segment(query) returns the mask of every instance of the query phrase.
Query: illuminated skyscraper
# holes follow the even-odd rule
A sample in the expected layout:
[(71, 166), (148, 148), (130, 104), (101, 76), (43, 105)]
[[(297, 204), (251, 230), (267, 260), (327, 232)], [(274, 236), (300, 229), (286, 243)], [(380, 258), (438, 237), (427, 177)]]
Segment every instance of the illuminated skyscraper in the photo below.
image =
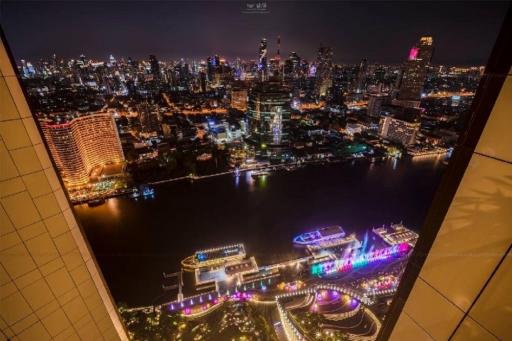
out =
[(142, 132), (147, 133), (155, 133), (161, 131), (159, 115), (157, 110), (147, 103), (144, 103), (138, 106), (139, 116), (140, 121), (142, 129)]
[(419, 101), (421, 98), (421, 94), (426, 77), (426, 67), (432, 58), (433, 50), (433, 37), (423, 36), (420, 40), (417, 45), (411, 48), (408, 59), (404, 67), (398, 99), (405, 101)]
[(330, 47), (320, 47), (317, 56), (316, 79), (316, 94), (321, 97), (326, 96), (327, 90), (331, 87), (332, 83), (332, 70), (333, 62), (332, 64), (333, 52)]
[(218, 70), (220, 63), (220, 58), (217, 54), (213, 57), (208, 57), (207, 60), (207, 72), (208, 80), (211, 84), (214, 81), (215, 75), (218, 71)]
[(280, 53), (280, 49), (281, 41), (280, 36), (278, 36), (277, 41), (277, 50), (276, 59), (277, 59), (279, 63), (281, 58)]
[(418, 54), (417, 58), (423, 61), (424, 64), (427, 65), (430, 63), (434, 52), (433, 39), (431, 36), (422, 36), (418, 45), (419, 51), (418, 49)]
[(284, 74), (287, 79), (295, 79), (298, 77), (300, 70), (300, 58), (297, 54), (296, 52), (291, 52), (287, 60), (285, 61), (284, 66)]
[(266, 80), (267, 78), (268, 65), (267, 62), (267, 42), (266, 38), (262, 38), (259, 49), (259, 57), (258, 70), (260, 75), (260, 79), (262, 80)]
[(288, 90), (276, 82), (263, 82), (252, 89), (249, 99), (248, 118), (249, 140), (253, 142), (262, 148), (266, 148), (281, 147), (288, 144), (289, 140), (289, 134), (290, 108), (291, 98)]
[(153, 76), (153, 78), (156, 82), (157, 81), (160, 79), (160, 68), (158, 60), (157, 60), (155, 55), (150, 55), (149, 57), (150, 67), (150, 71)]
[(356, 91), (359, 92), (363, 92), (365, 85), (367, 69), (367, 59), (365, 58), (363, 59), (362, 59), (358, 69), (358, 72), (356, 82)]
[(61, 122), (47, 120), (42, 122), (43, 132), (51, 153), (60, 172), (67, 186), (72, 187), (82, 186), (88, 184), (90, 172), (96, 167), (124, 161), (124, 157), (116, 126), (113, 118), (110, 113), (95, 113), (71, 118)]
[(270, 59), (269, 64), (269, 68), (268, 73), (269, 77), (276, 77), (278, 76), (282, 78), (284, 76), (281, 67), (280, 44), (280, 36), (278, 36), (277, 39), (277, 48), (276, 55), (272, 58)]
[(247, 98), (248, 94), (247, 89), (241, 88), (233, 88), (231, 92), (231, 108), (245, 112), (247, 109)]

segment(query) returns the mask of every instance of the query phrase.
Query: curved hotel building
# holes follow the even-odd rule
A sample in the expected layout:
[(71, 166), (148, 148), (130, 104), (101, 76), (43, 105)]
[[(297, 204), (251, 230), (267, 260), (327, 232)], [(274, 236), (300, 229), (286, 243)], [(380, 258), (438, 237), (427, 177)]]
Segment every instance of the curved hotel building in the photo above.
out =
[(116, 126), (113, 117), (108, 113), (96, 113), (74, 117), (66, 120), (62, 123), (51, 120), (43, 121), (41, 125), (51, 153), (61, 174), (68, 187), (79, 187), (87, 184), (89, 180), (89, 173), (96, 167), (108, 164), (122, 162), (124, 157)]

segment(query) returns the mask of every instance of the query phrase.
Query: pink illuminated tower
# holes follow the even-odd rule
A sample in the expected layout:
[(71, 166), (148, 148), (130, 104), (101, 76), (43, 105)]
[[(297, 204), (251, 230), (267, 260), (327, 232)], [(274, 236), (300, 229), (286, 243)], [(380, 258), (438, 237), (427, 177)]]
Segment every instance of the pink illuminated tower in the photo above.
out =
[(409, 58), (407, 59), (412, 60), (416, 60), (418, 56), (419, 50), (419, 48), (417, 47), (412, 47), (409, 52)]

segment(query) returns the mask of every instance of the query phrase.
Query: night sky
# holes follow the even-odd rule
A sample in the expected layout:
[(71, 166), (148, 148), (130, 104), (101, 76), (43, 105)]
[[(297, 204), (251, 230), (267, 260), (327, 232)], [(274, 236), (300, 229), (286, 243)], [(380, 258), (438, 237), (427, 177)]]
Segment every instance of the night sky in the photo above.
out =
[(296, 1), (276, 2), (266, 1), (270, 13), (260, 14), (243, 14), (247, 2), (234, 0), (227, 2), (132, 1), (82, 2), (73, 1), (63, 2), (26, 1), (0, 2), (1, 23), (16, 58), (32, 60), (57, 54), (62, 57), (78, 57), (82, 52), (88, 57), (106, 60), (111, 53), (116, 57), (146, 58), (152, 53), (162, 60), (178, 58), (204, 58), (215, 53), (227, 58), (240, 57), (254, 60), (257, 56), (259, 41), (263, 36), (269, 40), (269, 56), (275, 55), (277, 35), (281, 35), (281, 56), (288, 56), (290, 51), (295, 51), (303, 58), (312, 59), (321, 43), (333, 47), (335, 61), (351, 63), (366, 57), (371, 62), (396, 63), (406, 59), (408, 50), (422, 34), (433, 34), (435, 44), (434, 63), (464, 65), (485, 64), (509, 4), (508, 2), (359, 2), (355, 3), (338, 1), (322, 2)]

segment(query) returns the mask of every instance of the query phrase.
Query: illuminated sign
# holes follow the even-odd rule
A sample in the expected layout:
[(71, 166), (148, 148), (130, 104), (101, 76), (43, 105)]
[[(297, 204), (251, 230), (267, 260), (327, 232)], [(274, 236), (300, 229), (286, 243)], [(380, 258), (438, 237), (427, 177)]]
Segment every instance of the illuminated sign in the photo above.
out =
[(332, 260), (314, 264), (311, 267), (311, 274), (314, 276), (319, 276), (339, 272), (347, 272), (362, 267), (380, 260), (385, 260), (402, 255), (408, 251), (410, 247), (408, 243), (401, 243), (385, 248), (358, 255), (354, 257), (334, 260)]
[(420, 49), (416, 47), (412, 47), (410, 50), (409, 55), (409, 60), (416, 60), (418, 56), (419, 50)]

